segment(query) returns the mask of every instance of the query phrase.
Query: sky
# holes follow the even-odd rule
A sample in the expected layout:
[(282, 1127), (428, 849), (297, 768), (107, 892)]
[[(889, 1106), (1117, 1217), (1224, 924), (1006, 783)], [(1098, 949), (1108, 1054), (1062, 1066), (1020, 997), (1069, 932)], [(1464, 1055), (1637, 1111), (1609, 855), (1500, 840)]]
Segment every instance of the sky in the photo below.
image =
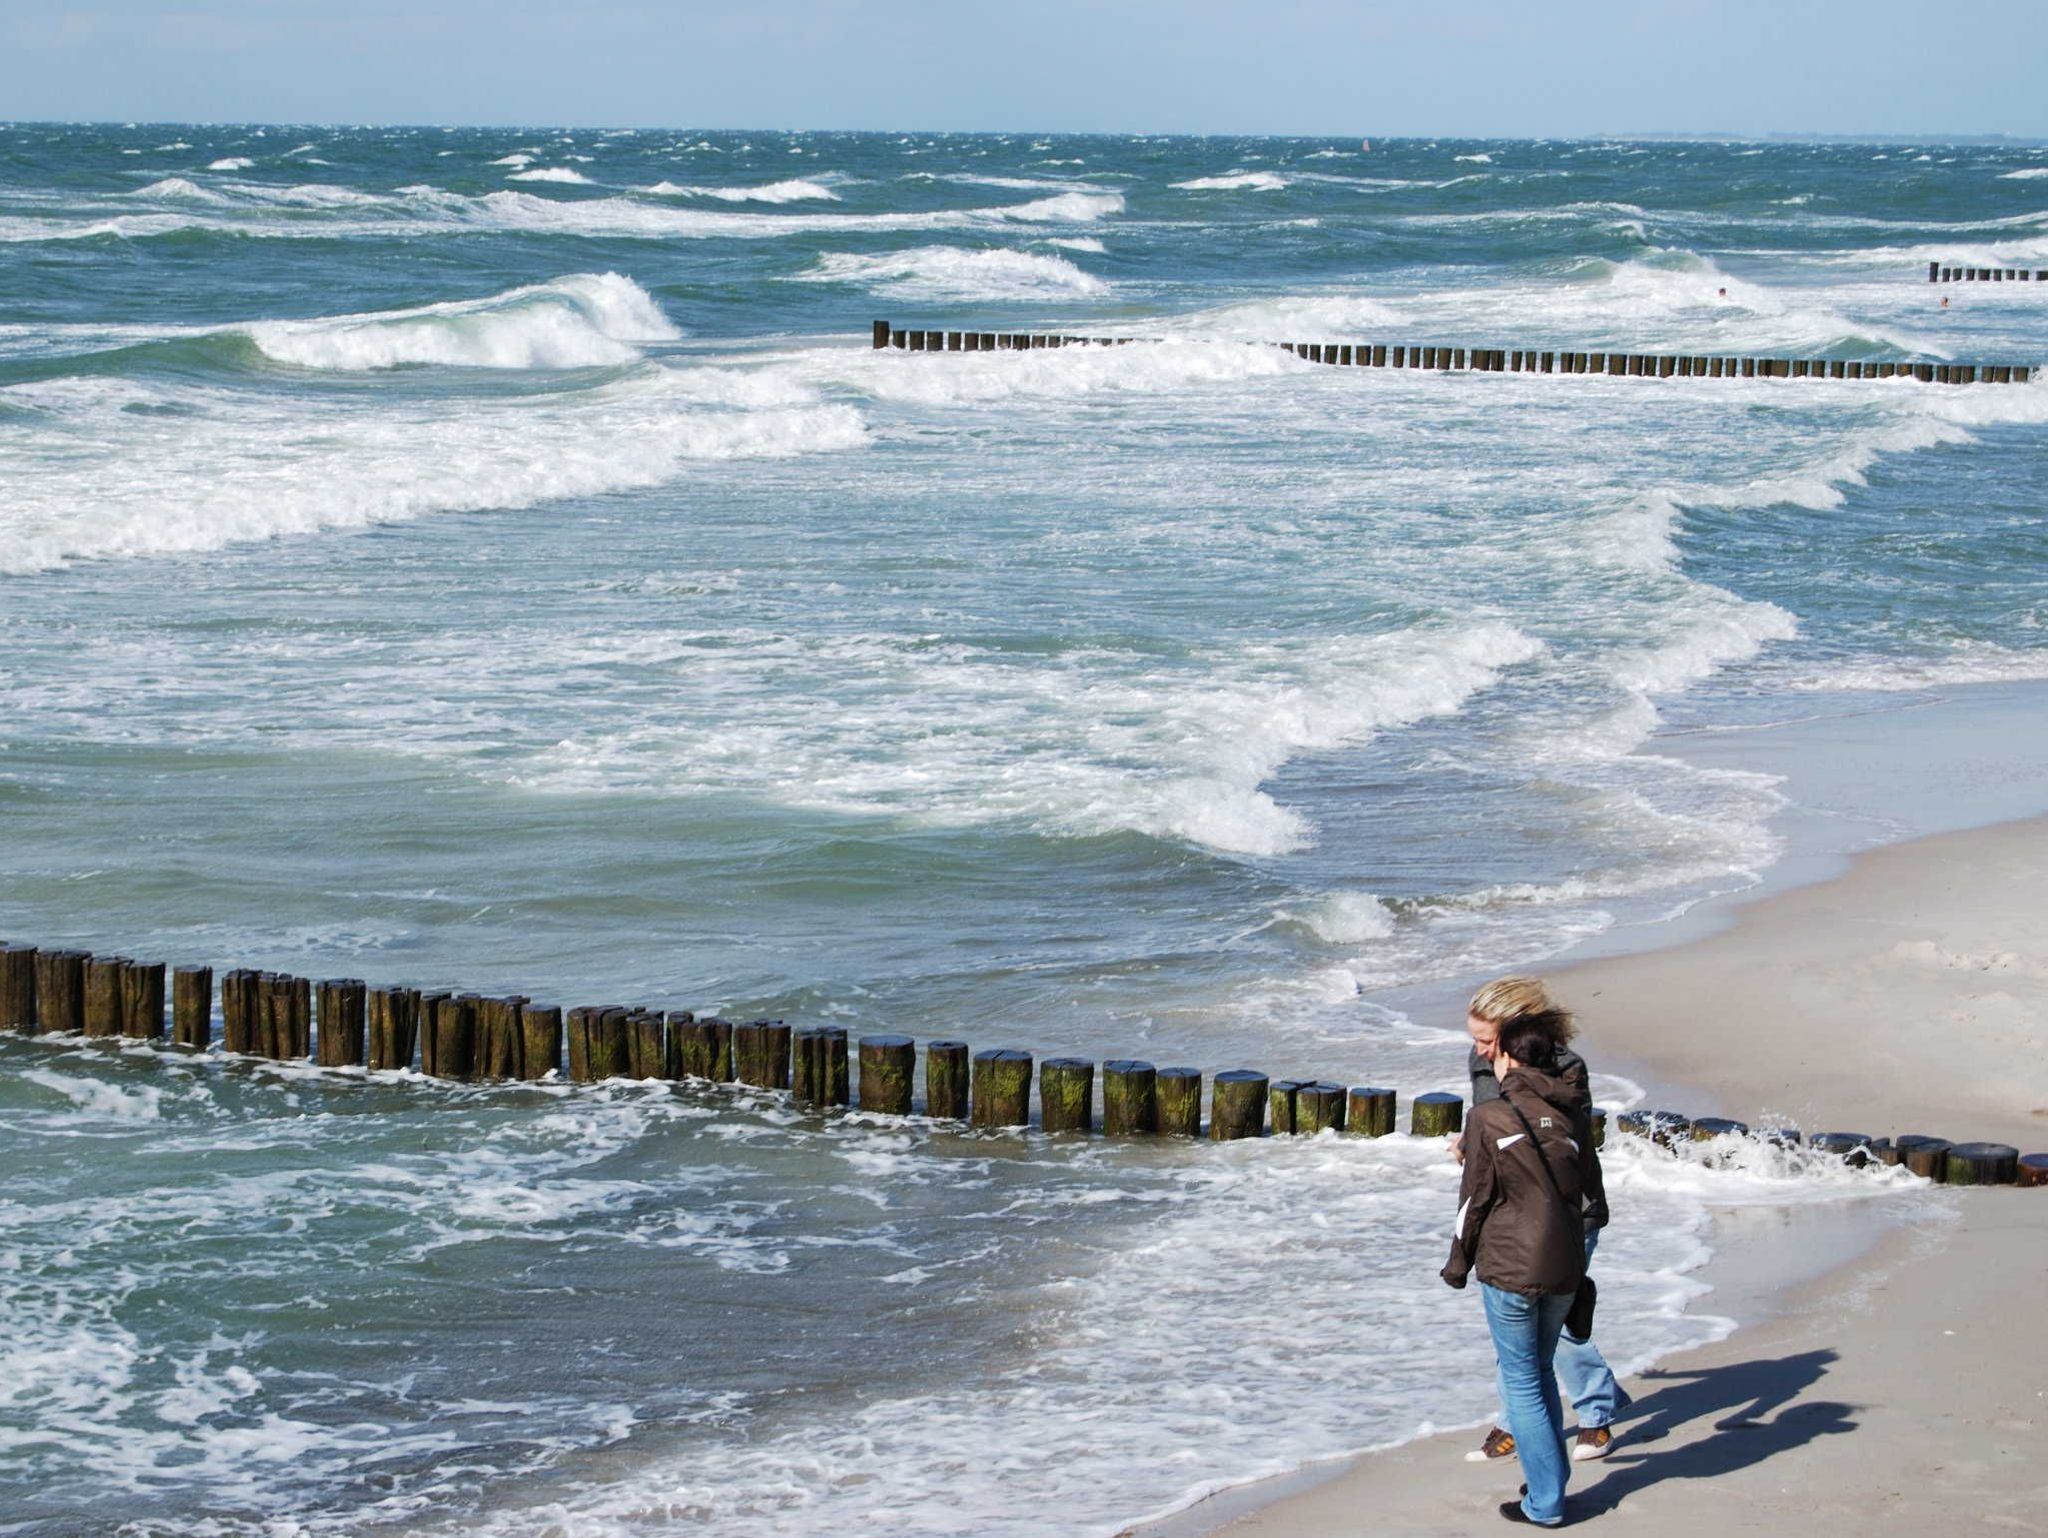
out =
[(762, 0), (724, 5), (567, 0), (193, 0), (183, 5), (124, 0), (0, 0), (0, 117), (17, 120), (383, 123), (1509, 137), (1607, 133), (2048, 134), (2048, 3), (1951, 7), (1895, 0), (1408, 0), (1045, 0), (989, 4), (910, 0)]

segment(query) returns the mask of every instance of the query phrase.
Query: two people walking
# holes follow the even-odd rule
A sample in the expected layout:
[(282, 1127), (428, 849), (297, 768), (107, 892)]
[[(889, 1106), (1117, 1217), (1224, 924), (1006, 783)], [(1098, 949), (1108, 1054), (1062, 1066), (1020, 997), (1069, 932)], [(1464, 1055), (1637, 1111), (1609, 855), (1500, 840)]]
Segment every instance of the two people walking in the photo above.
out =
[[(1474, 1105), (1454, 1151), (1463, 1163), (1457, 1222), (1443, 1280), (1460, 1289), (1476, 1274), (1495, 1352), (1502, 1414), (1475, 1457), (1519, 1457), (1526, 1480), (1522, 1499), (1502, 1504), (1501, 1513), (1511, 1522), (1550, 1527), (1562, 1525), (1570, 1461), (1603, 1457), (1612, 1444), (1611, 1421), (1628, 1400), (1590, 1337), (1592, 1292), (1586, 1269), (1608, 1215), (1599, 1161), (1592, 1142), (1590, 1090), (1585, 1062), (1569, 1049), (1573, 1019), (1535, 978), (1504, 978), (1481, 988), (1468, 1008)], [(1576, 1443), (1568, 1453), (1559, 1374), (1580, 1417)]]

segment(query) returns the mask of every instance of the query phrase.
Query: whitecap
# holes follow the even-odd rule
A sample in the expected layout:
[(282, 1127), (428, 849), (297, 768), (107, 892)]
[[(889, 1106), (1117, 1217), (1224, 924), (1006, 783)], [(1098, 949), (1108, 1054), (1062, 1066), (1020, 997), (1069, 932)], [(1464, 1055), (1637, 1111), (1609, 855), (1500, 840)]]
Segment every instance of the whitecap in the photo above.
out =
[(618, 273), (574, 275), (472, 301), (453, 301), (406, 310), (298, 321), (263, 322), (241, 328), (269, 358), (301, 367), (353, 371), (428, 364), (509, 369), (570, 368), (626, 363), (639, 358), (642, 343), (676, 340), (680, 335), (648, 292)]
[(971, 250), (933, 245), (885, 255), (826, 254), (801, 277), (804, 281), (858, 285), (888, 297), (935, 302), (1001, 300), (1062, 299), (1106, 293), (1108, 284), (1061, 257), (1005, 249)]
[(1289, 183), (1287, 178), (1276, 173), (1261, 171), (1247, 171), (1171, 183), (1173, 187), (1180, 190), (1208, 191), (1235, 190), (1275, 191), (1284, 189)]
[(700, 197), (727, 202), (756, 202), (770, 204), (783, 204), (805, 200), (838, 201), (838, 196), (831, 188), (815, 181), (790, 179), (757, 186), (716, 186), (680, 185), (665, 180), (643, 190), (652, 195)]

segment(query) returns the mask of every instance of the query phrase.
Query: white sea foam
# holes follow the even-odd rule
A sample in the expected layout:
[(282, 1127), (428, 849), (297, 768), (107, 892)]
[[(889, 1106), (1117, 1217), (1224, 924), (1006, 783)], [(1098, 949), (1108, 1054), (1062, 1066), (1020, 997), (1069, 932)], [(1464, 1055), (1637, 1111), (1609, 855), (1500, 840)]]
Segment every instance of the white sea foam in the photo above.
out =
[[(795, 805), (855, 813), (909, 815), (936, 826), (1018, 822), (1068, 837), (1134, 832), (1230, 854), (1267, 855), (1308, 847), (1316, 836), (1310, 820), (1264, 788), (1274, 772), (1297, 755), (1363, 743), (1379, 732), (1452, 712), (1506, 669), (1539, 653), (1538, 645), (1505, 625), (1481, 624), (1452, 631), (1430, 628), (1239, 648), (1168, 669), (1095, 668), (1018, 676), (1003, 656), (965, 647), (938, 649), (893, 637), (840, 638), (802, 647), (799, 666), (785, 650), (737, 637), (727, 688), (759, 686), (746, 677), (756, 669), (811, 678), (828, 694), (787, 697), (773, 745), (763, 738), (742, 765), (708, 753), (665, 725), (615, 731), (521, 777), (533, 787), (576, 791), (670, 782), (680, 769), (702, 786), (738, 772), (752, 790)], [(913, 760), (887, 750), (916, 720), (948, 720), (944, 734), (924, 737)]]
[(491, 166), (499, 166), (520, 169), (532, 165), (536, 159), (536, 155), (515, 151), (490, 162)]
[(1168, 329), (1183, 336), (1265, 342), (1342, 339), (1401, 324), (1405, 317), (1387, 300), (1360, 293), (1337, 293), (1254, 300), (1176, 317)]
[(2002, 174), (2001, 179), (2028, 180), (2048, 178), (2048, 166), (2037, 166), (2017, 169)]
[(1452, 157), (1458, 162), (1480, 164), (1489, 164), (1493, 163), (1493, 157), (1490, 153), (1480, 152), (1481, 153), (1463, 154)]
[[(0, 389), (0, 404), (30, 405), (55, 432), (91, 442), (94, 452), (37, 464), (21, 475), (0, 517), (0, 572), (36, 572), (74, 559), (212, 550), (235, 542), (366, 526), (439, 512), (523, 507), (550, 500), (659, 484), (682, 475), (693, 462), (837, 451), (864, 444), (868, 431), (853, 407), (816, 400), (752, 410), (716, 405), (676, 370), (654, 369), (562, 398), (454, 399), (392, 414), (370, 399), (351, 405), (273, 397), (256, 403), (234, 390), (165, 390), (128, 381), (88, 377)], [(342, 341), (317, 334), (302, 343), (319, 356), (357, 367), (392, 348), (373, 333)]]
[(1395, 931), (1395, 914), (1377, 896), (1366, 892), (1345, 890), (1329, 892), (1299, 910), (1281, 909), (1276, 917), (1282, 920), (1300, 923), (1327, 945), (1353, 945), (1362, 941), (1387, 938)]
[(139, 199), (152, 199), (162, 201), (184, 201), (219, 204), (226, 204), (229, 200), (220, 192), (200, 186), (183, 177), (170, 177), (154, 181), (127, 195)]
[(2023, 649), (1982, 642), (1957, 643), (1944, 654), (1917, 656), (1868, 654), (1790, 670), (1783, 678), (1784, 687), (1808, 692), (1916, 692), (1985, 683), (2048, 681), (2048, 648)]
[(588, 185), (591, 179), (570, 167), (542, 167), (516, 171), (507, 175), (507, 180), (525, 182), (540, 182), (577, 185)]
[(608, 273), (574, 275), (476, 300), (441, 303), (407, 310), (294, 322), (266, 322), (242, 328), (265, 354), (283, 363), (315, 369), (360, 370), (427, 364), (516, 369), (551, 369), (621, 364), (640, 358), (642, 343), (675, 340), (679, 334), (650, 295), (629, 279)]
[[(264, 239), (331, 238), (345, 236), (414, 236), (490, 229), (542, 232), (571, 237), (642, 239), (772, 239), (798, 235), (998, 228), (1017, 223), (1047, 225), (1095, 223), (1123, 210), (1122, 195), (1070, 192), (1017, 204), (953, 210), (873, 214), (744, 212), (653, 203), (645, 195), (559, 199), (509, 188), (473, 197), (426, 185), (405, 186), (386, 196), (361, 194), (349, 219), (280, 219), (272, 190), (244, 185), (215, 192), (172, 177), (126, 196), (173, 204), (173, 211), (115, 215), (102, 219), (31, 217), (0, 219), (0, 242), (71, 240), (111, 235), (135, 239), (192, 230), (211, 230)], [(514, 179), (538, 179), (538, 173), (518, 173)]]
[(755, 186), (715, 186), (681, 185), (666, 180), (645, 189), (650, 195), (702, 197), (725, 202), (756, 202), (770, 204), (783, 204), (801, 201), (838, 201), (838, 194), (829, 187), (815, 181), (792, 179)]
[(1106, 293), (1109, 285), (1063, 258), (1007, 249), (968, 250), (954, 247), (921, 247), (885, 255), (827, 254), (801, 276), (804, 281), (857, 285), (888, 297), (924, 301), (1055, 300)]
[(81, 1121), (110, 1120), (119, 1122), (154, 1121), (160, 1117), (164, 1090), (158, 1086), (142, 1085), (125, 1088), (99, 1078), (83, 1077), (42, 1068), (25, 1068), (17, 1075), (23, 1080), (53, 1091), (77, 1108)]
[(1275, 191), (1284, 189), (1288, 184), (1288, 179), (1280, 174), (1262, 171), (1245, 171), (1223, 175), (1194, 179), (1171, 184), (1175, 189), (1197, 191), (1246, 190), (1261, 191)]
[(255, 163), (253, 159), (246, 157), (225, 157), (212, 162), (205, 168), (210, 171), (233, 171), (251, 168)]

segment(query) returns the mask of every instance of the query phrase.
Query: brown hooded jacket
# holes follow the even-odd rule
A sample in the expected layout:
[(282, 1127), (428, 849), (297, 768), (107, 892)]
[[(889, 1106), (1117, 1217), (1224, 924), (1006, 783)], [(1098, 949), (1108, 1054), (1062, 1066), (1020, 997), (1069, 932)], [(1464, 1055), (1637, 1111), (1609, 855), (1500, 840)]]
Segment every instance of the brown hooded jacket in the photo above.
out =
[(1441, 1275), (1450, 1286), (1462, 1287), (1473, 1270), (1486, 1285), (1526, 1295), (1573, 1293), (1584, 1276), (1586, 1213), (1606, 1210), (1598, 1156), (1592, 1148), (1583, 1088), (1528, 1067), (1516, 1067), (1501, 1080), (1501, 1098), (1474, 1105), (1463, 1132), (1464, 1160), (1459, 1212), (1450, 1258)]

